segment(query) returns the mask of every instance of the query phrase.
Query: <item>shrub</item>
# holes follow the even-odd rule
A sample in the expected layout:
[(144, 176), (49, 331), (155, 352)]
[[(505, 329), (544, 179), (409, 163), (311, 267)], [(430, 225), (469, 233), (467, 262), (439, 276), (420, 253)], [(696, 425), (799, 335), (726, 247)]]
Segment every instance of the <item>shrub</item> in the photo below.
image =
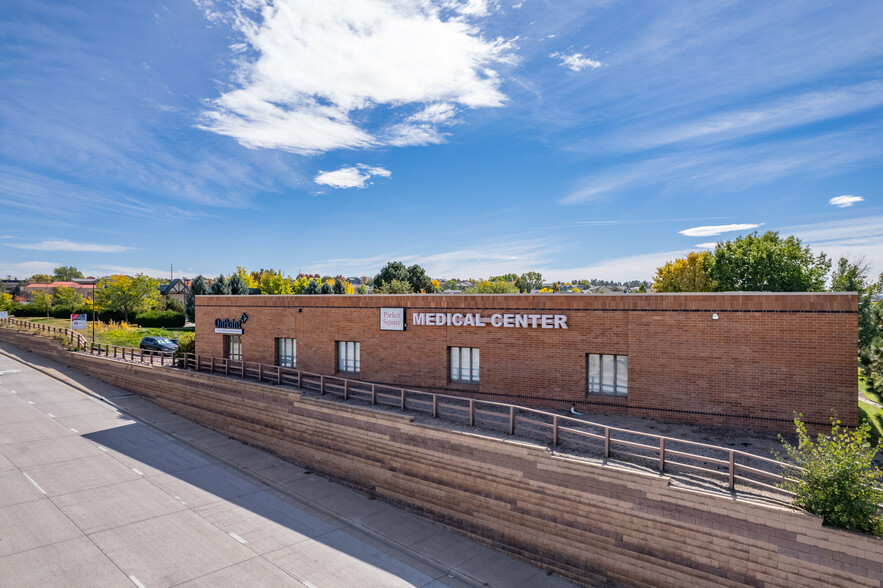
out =
[(883, 536), (883, 524), (878, 513), (878, 503), (883, 502), (883, 492), (875, 488), (883, 478), (883, 473), (872, 463), (877, 450), (869, 444), (870, 426), (866, 423), (855, 429), (849, 430), (841, 427), (840, 421), (832, 418), (832, 429), (830, 434), (819, 434), (815, 442), (806, 431), (805, 425), (797, 414), (794, 421), (799, 442), (794, 446), (780, 438), (791, 464), (802, 468), (793, 480), (782, 482), (781, 487), (794, 493), (794, 504), (823, 518), (826, 525)]
[(191, 332), (185, 332), (180, 335), (177, 342), (178, 348), (176, 355), (180, 357), (185, 353), (195, 353), (195, 333)]
[(153, 310), (135, 315), (134, 322), (142, 327), (154, 327), (177, 328), (183, 327), (185, 323), (185, 314), (170, 310), (161, 311), (157, 310)]

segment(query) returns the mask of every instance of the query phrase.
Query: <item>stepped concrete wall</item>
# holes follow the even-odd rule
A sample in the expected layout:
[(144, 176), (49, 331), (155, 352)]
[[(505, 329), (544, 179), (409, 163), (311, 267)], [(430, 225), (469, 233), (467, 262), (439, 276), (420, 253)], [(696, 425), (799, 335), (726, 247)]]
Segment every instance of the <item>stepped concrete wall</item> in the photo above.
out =
[(883, 578), (883, 540), (823, 527), (819, 518), (808, 514), (670, 487), (665, 477), (615, 469), (554, 455), (540, 447), (416, 424), (410, 417), (303, 397), (292, 389), (177, 369), (143, 366), (61, 351), (48, 340), (0, 328), (0, 340), (25, 348), (137, 393), (177, 413), (418, 514), (476, 540), (505, 551), (588, 586), (634, 586), (879, 587)]

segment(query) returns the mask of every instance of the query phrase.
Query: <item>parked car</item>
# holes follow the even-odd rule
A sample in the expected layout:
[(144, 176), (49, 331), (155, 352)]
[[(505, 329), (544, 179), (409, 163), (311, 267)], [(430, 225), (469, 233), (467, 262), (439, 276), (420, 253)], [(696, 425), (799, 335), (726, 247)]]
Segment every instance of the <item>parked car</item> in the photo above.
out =
[(166, 338), (162, 337), (144, 337), (140, 343), (140, 348), (146, 350), (169, 352), (173, 352), (178, 349), (178, 345)]

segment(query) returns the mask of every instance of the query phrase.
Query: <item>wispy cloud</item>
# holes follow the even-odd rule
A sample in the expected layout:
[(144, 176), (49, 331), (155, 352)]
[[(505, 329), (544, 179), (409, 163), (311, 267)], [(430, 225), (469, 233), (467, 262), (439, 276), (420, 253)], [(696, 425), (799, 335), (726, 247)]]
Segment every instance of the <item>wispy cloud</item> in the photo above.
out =
[(127, 251), (134, 248), (126, 246), (75, 242), (65, 240), (47, 240), (39, 243), (25, 244), (14, 244), (9, 246), (20, 249), (50, 251), (86, 252), (109, 253), (114, 253)]
[(59, 262), (41, 261), (13, 262), (0, 260), (0, 276), (11, 276), (23, 279), (35, 274), (52, 274), (55, 268), (63, 265)]
[(883, 274), (883, 216), (873, 216), (811, 224), (790, 226), (781, 228), (780, 233), (787, 235), (791, 234), (795, 235), (818, 251), (823, 251), (833, 258), (846, 257), (853, 259), (865, 258), (871, 265), (870, 273), (872, 277)]
[(717, 242), (708, 242), (704, 243), (696, 244), (696, 248), (703, 249), (713, 249), (717, 246)]
[(0, 235), (0, 239), (9, 239), (13, 238), (12, 236), (8, 235)]
[(333, 188), (363, 188), (368, 184), (370, 179), (375, 176), (387, 178), (391, 176), (391, 172), (381, 167), (375, 167), (362, 164), (358, 164), (354, 166), (344, 167), (334, 171), (320, 171), (314, 178), (315, 183), (329, 186)]
[(554, 59), (557, 58), (562, 66), (566, 67), (572, 71), (579, 72), (585, 69), (596, 69), (604, 65), (601, 62), (584, 56), (580, 53), (576, 53), (566, 54), (558, 52), (554, 52), (548, 56)]
[(715, 148), (695, 149), (673, 154), (645, 159), (636, 163), (614, 166), (605, 171), (587, 177), (560, 200), (561, 205), (608, 199), (615, 194), (641, 186), (663, 186), (668, 189), (687, 186), (693, 189), (714, 186), (727, 190), (739, 189), (798, 174), (804, 177), (816, 177), (843, 171), (878, 160), (883, 153), (883, 145), (877, 139), (874, 129), (854, 128), (847, 131), (823, 134), (809, 138), (785, 139), (739, 148)]
[(857, 113), (883, 105), (883, 83), (875, 81), (829, 91), (807, 93), (788, 97), (752, 108), (722, 113), (683, 125), (669, 127), (643, 134), (635, 128), (622, 128), (620, 141), (632, 148), (652, 148), (692, 140), (721, 141), (790, 128)]
[[(483, 0), (406, 3), (375, 0), (327, 0), (320, 5), (310, 0), (279, 0), (272, 5), (256, 0), (235, 0), (233, 16), (227, 18), (255, 57), (238, 56), (240, 66), (233, 80), (235, 87), (211, 102), (202, 115), (201, 129), (232, 137), (246, 147), (280, 149), (302, 154), (314, 154), (334, 149), (441, 142), (440, 118), (413, 118), (414, 105), (421, 109), (440, 103), (470, 108), (501, 106), (505, 100), (496, 66), (513, 60), (511, 43), (501, 39), (487, 40), (470, 20), (487, 14), (490, 4)], [(385, 119), (392, 112), (397, 121), (371, 128), (371, 111), (383, 106)], [(201, 2), (209, 19), (219, 19), (212, 3)]]
[(829, 199), (828, 204), (833, 206), (842, 207), (840, 208), (850, 207), (855, 203), (864, 201), (864, 198), (860, 196), (848, 195), (841, 195)]
[(702, 237), (719, 235), (726, 232), (744, 231), (754, 229), (763, 224), (728, 224), (726, 225), (703, 226), (686, 229), (677, 232), (683, 235), (693, 237)]
[(146, 267), (133, 266), (99, 265), (95, 269), (103, 270), (112, 274), (121, 274), (133, 276), (137, 274), (143, 274), (151, 277), (163, 279), (167, 277), (169, 270)]
[(641, 280), (650, 280), (655, 273), (657, 268), (674, 259), (685, 256), (691, 250), (683, 249), (673, 251), (655, 252), (607, 259), (591, 265), (564, 269), (552, 267), (545, 268), (542, 272), (544, 277), (551, 280), (569, 280), (577, 278), (612, 280), (616, 281)]

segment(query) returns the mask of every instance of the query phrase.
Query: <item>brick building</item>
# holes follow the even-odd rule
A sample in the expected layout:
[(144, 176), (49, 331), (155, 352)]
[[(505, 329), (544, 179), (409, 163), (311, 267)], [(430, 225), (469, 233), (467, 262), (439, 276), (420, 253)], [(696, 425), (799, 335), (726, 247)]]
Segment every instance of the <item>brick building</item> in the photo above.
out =
[(857, 425), (857, 295), (848, 293), (728, 293), (720, 294), (633, 294), (584, 296), (521, 295), (225, 296), (197, 296), (196, 353), (203, 355), (286, 366), (322, 374), (536, 406), (569, 407), (571, 403), (586, 410), (697, 422), (789, 430), (795, 410), (809, 423), (824, 425), (834, 413), (847, 425)]

